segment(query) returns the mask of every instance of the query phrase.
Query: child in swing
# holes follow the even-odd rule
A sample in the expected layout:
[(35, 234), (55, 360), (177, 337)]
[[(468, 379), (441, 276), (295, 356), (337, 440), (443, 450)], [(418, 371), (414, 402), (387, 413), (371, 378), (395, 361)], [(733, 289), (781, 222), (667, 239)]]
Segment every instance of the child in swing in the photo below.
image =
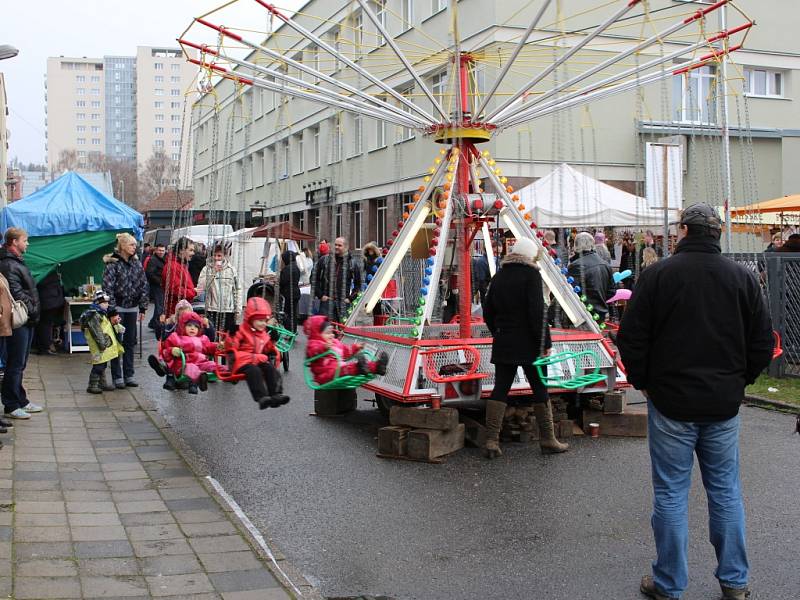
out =
[[(332, 381), (337, 374), (337, 367), (339, 367), (338, 376), (343, 376), (373, 374), (385, 375), (389, 356), (386, 352), (382, 352), (377, 361), (371, 361), (362, 352), (364, 344), (358, 343), (347, 345), (336, 338), (335, 332), (331, 322), (323, 315), (317, 315), (308, 318), (304, 324), (304, 330), (308, 338), (306, 350), (306, 357), (311, 358), (324, 354), (327, 350), (332, 350), (334, 354), (328, 354), (311, 362), (309, 366), (315, 382), (320, 385)], [(355, 362), (343, 363), (348, 359), (357, 354)]]
[(268, 325), (275, 322), (270, 305), (264, 298), (255, 297), (248, 299), (241, 325), (233, 338), (229, 340), (226, 349), (233, 354), (231, 371), (245, 376), (250, 393), (261, 410), (271, 407), (278, 407), (289, 402), (290, 398), (281, 392), (281, 377), (273, 362), (278, 355), (278, 351), (267, 329)]
[(176, 389), (176, 378), (182, 374), (188, 377), (190, 381), (188, 392), (192, 394), (198, 394), (198, 389), (206, 392), (208, 381), (208, 373), (214, 372), (217, 363), (208, 356), (213, 356), (218, 346), (202, 333), (203, 321), (199, 315), (190, 310), (181, 313), (177, 325), (176, 331), (169, 335), (162, 346), (161, 355), (166, 369), (157, 360), (152, 361), (147, 357), (151, 367), (160, 375), (166, 375), (165, 389), (172, 390)]

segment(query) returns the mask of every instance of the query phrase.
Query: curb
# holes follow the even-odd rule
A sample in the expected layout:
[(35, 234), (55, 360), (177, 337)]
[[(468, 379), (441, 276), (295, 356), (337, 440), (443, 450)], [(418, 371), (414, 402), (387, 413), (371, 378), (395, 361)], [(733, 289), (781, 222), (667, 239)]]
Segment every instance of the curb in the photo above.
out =
[[(263, 539), (273, 556), (269, 556), (254, 537), (249, 529), (236, 512), (209, 482), (207, 478), (210, 474), (207, 465), (179, 435), (159, 412), (155, 404), (150, 400), (141, 396), (138, 391), (130, 391), (140, 409), (144, 412), (173, 448), (180, 455), (201, 485), (215, 500), (223, 511), (235, 525), (239, 533), (243, 535), (259, 558), (292, 598), (298, 598), (293, 589), (299, 590), (302, 599), (315, 600), (326, 600), (319, 591), (285, 556), (267, 536)], [(272, 561), (273, 557), (280, 570), (276, 569)]]
[(758, 396), (750, 395), (745, 395), (745, 403), (762, 408), (795, 414), (800, 414), (800, 406), (782, 401), (769, 399)]

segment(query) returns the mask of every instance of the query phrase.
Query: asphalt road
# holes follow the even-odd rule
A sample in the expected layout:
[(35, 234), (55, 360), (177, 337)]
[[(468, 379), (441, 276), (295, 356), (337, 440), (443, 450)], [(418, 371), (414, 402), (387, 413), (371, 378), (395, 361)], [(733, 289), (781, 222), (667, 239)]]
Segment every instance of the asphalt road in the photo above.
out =
[[(358, 411), (343, 419), (326, 420), (308, 416), (313, 408), (312, 394), (303, 383), (299, 350), (295, 350), (293, 369), (283, 380), (292, 403), (282, 408), (258, 411), (244, 384), (213, 384), (207, 394), (168, 393), (160, 389), (161, 382), (143, 366), (140, 381), (152, 393), (164, 415), (266, 536), (328, 596), (387, 595), (393, 598), (431, 600), (636, 599), (640, 576), (648, 572), (653, 549), (649, 520), (651, 497), (646, 440), (637, 439), (576, 439), (567, 455), (542, 457), (535, 446), (509, 445), (500, 461), (487, 462), (476, 449), (467, 448), (440, 465), (384, 460), (375, 457), (377, 429), (385, 424), (376, 408), (362, 401)], [(800, 537), (800, 437), (792, 435), (793, 417), (753, 408), (743, 408), (742, 457), (754, 599), (771, 600), (799, 598), (798, 541)], [(690, 586), (684, 598), (691, 600), (718, 598), (713, 547), (707, 542), (706, 500), (696, 475), (691, 500)]]

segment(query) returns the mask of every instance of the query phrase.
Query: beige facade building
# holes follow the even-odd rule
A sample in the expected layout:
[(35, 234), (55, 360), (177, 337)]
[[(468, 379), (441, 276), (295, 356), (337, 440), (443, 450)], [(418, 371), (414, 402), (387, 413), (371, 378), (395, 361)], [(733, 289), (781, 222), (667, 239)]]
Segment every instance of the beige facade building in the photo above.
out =
[[(230, 80), (221, 80), (214, 89), (222, 111), (212, 111), (213, 101), (196, 103), (192, 128), (196, 209), (245, 210), (266, 205), (269, 219), (287, 219), (322, 238), (345, 233), (355, 247), (374, 239), (383, 244), (440, 147), (428, 136), (298, 99), (287, 99), (262, 89), (237, 90)], [(720, 163), (720, 97), (716, 87), (718, 67), (713, 64), (693, 72), (588, 105), (504, 131), (480, 148), (489, 150), (515, 188), (550, 173), (561, 161), (580, 167), (587, 175), (644, 195), (644, 143), (668, 138), (684, 147), (684, 202), (702, 200), (723, 204), (722, 169)], [(727, 87), (734, 187), (733, 206), (800, 191), (800, 81), (800, 55), (793, 48), (794, 29), (779, 0), (739, 0), (737, 4), (758, 22), (730, 66)], [(430, 112), (432, 105), (402, 67), (366, 17), (357, 11), (357, 5), (336, 0), (310, 0), (295, 20), (379, 75), (396, 90)], [(394, 39), (406, 50), (430, 89), (447, 104), (453, 101), (453, 83), (448, 81), (446, 47), (450, 47), (450, 18), (443, 0), (390, 0), (371, 4)], [(462, 44), (480, 58), (474, 74), (479, 90), (489, 90), (505, 57), (532, 18), (535, 7), (521, 1), (460, 0), (458, 7)], [(547, 20), (530, 38), (542, 41), (538, 55), (532, 49), (503, 82), (504, 90), (515, 91), (552, 60), (552, 38), (567, 47), (578, 40)], [(310, 43), (280, 31), (267, 38), (266, 45), (333, 75), (343, 66)], [(647, 9), (658, 16), (647, 26), (664, 29), (709, 2), (650, 0)], [(594, 41), (594, 64), (634, 45), (640, 32), (618, 26)], [(590, 11), (601, 4), (593, 0), (569, 0), (569, 31), (590, 30), (610, 13)], [(652, 48), (618, 69), (667, 54), (693, 41), (690, 37)], [(716, 13), (706, 23), (708, 34), (721, 30)], [(270, 64), (264, 53), (248, 57), (262, 64)], [(743, 18), (731, 9), (728, 16), (738, 24)], [(677, 60), (666, 69), (681, 67)]]
[(90, 58), (50, 57), (47, 62), (47, 73), (45, 85), (47, 141), (46, 145), (48, 164), (51, 170), (55, 170), (60, 154), (63, 150), (73, 150), (77, 152), (79, 162), (84, 164), (91, 153), (105, 153), (105, 83), (102, 59)]
[[(173, 48), (138, 47), (136, 59), (136, 140), (139, 164), (145, 163), (155, 151), (162, 151), (186, 173), (191, 173), (191, 163), (187, 154), (189, 121), (191, 117), (190, 107), (185, 107), (185, 94), (189, 93), (189, 103), (195, 97), (188, 89), (196, 73), (196, 69), (184, 59), (181, 51)], [(170, 181), (168, 185), (174, 185), (178, 181)]]
[[(187, 156), (181, 149), (182, 139), (186, 137), (191, 110), (184, 110), (184, 95), (191, 84), (195, 72), (181, 57), (179, 49), (138, 46), (136, 56), (107, 56), (103, 58), (77, 58), (53, 57), (48, 59), (46, 86), (47, 118), (47, 153), (49, 169), (55, 169), (61, 150), (76, 150), (80, 164), (85, 165), (92, 153), (102, 153), (114, 158), (136, 161), (140, 165), (147, 161), (156, 150), (161, 150), (177, 165), (181, 156)], [(178, 182), (175, 176), (164, 184), (173, 185)]]
[(5, 207), (8, 201), (7, 196), (6, 182), (8, 177), (8, 172), (7, 168), (8, 162), (8, 140), (7, 119), (8, 105), (6, 93), (4, 76), (0, 71), (0, 208)]

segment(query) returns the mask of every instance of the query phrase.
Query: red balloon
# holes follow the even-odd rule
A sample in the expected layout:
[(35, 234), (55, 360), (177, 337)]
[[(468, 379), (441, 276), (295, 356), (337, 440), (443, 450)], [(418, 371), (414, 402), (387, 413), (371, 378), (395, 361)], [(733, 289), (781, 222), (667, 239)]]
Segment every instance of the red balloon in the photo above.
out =
[(503, 201), (498, 199), (499, 200), (495, 200), (494, 204), (494, 208), (498, 210), (502, 209), (504, 205)]
[(431, 247), (430, 249), (429, 247), (429, 252), (430, 256), (435, 256), (436, 252), (436, 248), (435, 247)]
[(398, 230), (394, 230), (392, 233), (392, 237), (397, 237), (399, 235), (399, 231)]
[(394, 240), (390, 239), (387, 242), (387, 246), (391, 246), (394, 242)]
[(483, 211), (484, 206), (483, 201), (482, 199), (477, 199), (473, 201), (473, 206), (472, 204), (473, 209), (477, 212), (479, 212)]
[(402, 228), (404, 224), (404, 221), (400, 220), (402, 221), (399, 221), (397, 225), (399, 227), (397, 228)]
[(442, 220), (439, 218), (438, 217), (435, 221), (435, 223), (437, 226), (441, 226), (442, 224)]

